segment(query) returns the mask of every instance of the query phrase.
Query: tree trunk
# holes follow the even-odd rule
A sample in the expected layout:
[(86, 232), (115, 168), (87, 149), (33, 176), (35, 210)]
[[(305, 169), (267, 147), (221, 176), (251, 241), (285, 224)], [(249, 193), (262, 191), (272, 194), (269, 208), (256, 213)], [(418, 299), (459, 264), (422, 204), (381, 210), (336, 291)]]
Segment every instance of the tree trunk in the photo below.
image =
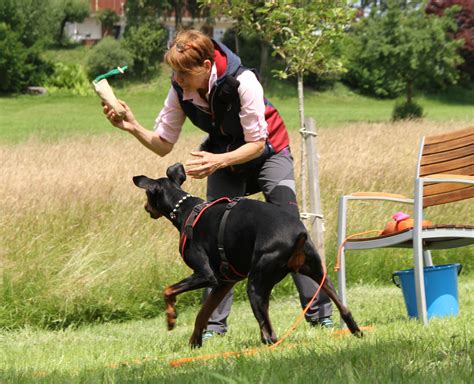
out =
[(60, 27), (59, 32), (57, 38), (57, 43), (60, 44), (62, 43), (63, 38), (64, 30), (67, 20), (67, 18), (63, 18), (60, 23)]
[(182, 23), (182, 12), (181, 14), (182, 8), (182, 0), (177, 0), (173, 3), (175, 4), (174, 8), (175, 12), (175, 29), (176, 33), (181, 29)]
[(262, 40), (260, 44), (261, 49), (260, 54), (260, 63), (259, 72), (261, 79), (262, 83), (265, 83), (265, 76), (266, 70), (268, 63), (269, 49), (269, 45), (265, 42)]
[(303, 212), (307, 212), (306, 191), (306, 163), (305, 165), (306, 157), (306, 147), (305, 142), (306, 138), (306, 134), (304, 131), (305, 127), (304, 110), (304, 103), (303, 80), (303, 74), (299, 72), (297, 76), (298, 94), (299, 118), (301, 138), (301, 164), (300, 168), (301, 190), (301, 196), (302, 204), (301, 208)]
[(407, 83), (407, 103), (411, 103), (413, 98), (413, 81), (409, 80)]
[(324, 236), (324, 218), (322, 210), (321, 197), (319, 181), (319, 157), (317, 145), (316, 126), (315, 120), (312, 118), (307, 118), (305, 125), (306, 129), (308, 132), (306, 140), (308, 179), (308, 188), (310, 208), (310, 212), (312, 215), (308, 218), (310, 223), (309, 227), (311, 231), (311, 237), (319, 253), (324, 266), (326, 265), (325, 257)]
[(235, 31), (234, 39), (235, 43), (235, 52), (238, 56), (240, 52), (239, 40), (239, 37), (237, 31)]

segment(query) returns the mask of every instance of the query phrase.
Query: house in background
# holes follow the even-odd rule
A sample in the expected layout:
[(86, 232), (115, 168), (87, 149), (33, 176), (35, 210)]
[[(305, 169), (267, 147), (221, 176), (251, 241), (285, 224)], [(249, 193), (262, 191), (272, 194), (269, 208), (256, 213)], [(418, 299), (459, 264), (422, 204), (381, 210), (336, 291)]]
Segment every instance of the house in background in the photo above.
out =
[[(190, 12), (185, 9), (181, 18), (181, 24), (183, 28), (193, 28), (204, 32), (215, 40), (220, 42), (223, 38), (226, 30), (232, 28), (233, 24), (232, 20), (227, 18), (223, 18), (215, 19), (213, 25), (209, 25), (206, 19), (193, 19)], [(173, 39), (176, 33), (175, 18), (173, 12), (172, 16), (164, 18), (162, 22), (168, 32), (168, 37), (169, 41)]]
[[(97, 17), (99, 12), (106, 9), (112, 10), (119, 16), (119, 20), (113, 28), (112, 35), (116, 38), (121, 38), (126, 27), (126, 18), (124, 10), (125, 6), (127, 0), (90, 0), (90, 14), (82, 23), (66, 23), (65, 34), (71, 38), (74, 42), (81, 42), (87, 45), (91, 45), (101, 40), (104, 36), (105, 31)], [(232, 27), (232, 21), (224, 18), (216, 20), (213, 26), (206, 25), (206, 20), (202, 19), (192, 19), (191, 14), (187, 11), (185, 11), (182, 18), (182, 23), (183, 27), (191, 27), (204, 30), (217, 41), (221, 41), (226, 30)], [(168, 31), (169, 41), (173, 38), (176, 32), (174, 15), (163, 19), (163, 24)]]
[(90, 14), (82, 23), (67, 23), (65, 29), (66, 35), (76, 42), (81, 42), (87, 45), (91, 45), (94, 44), (103, 38), (105, 31), (97, 17), (99, 12), (106, 9), (109, 9), (115, 12), (120, 18), (118, 22), (113, 26), (112, 35), (116, 38), (120, 38), (125, 28), (126, 22), (124, 7), (127, 0), (90, 0)]

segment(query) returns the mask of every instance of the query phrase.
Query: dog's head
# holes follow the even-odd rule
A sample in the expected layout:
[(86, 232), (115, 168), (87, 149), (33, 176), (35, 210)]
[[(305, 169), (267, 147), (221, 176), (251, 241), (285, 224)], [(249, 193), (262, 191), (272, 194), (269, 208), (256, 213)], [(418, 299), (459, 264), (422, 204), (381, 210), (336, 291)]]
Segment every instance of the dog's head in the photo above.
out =
[(152, 179), (144, 175), (132, 177), (134, 184), (138, 187), (146, 190), (147, 197), (147, 201), (145, 205), (145, 209), (154, 220), (164, 215), (168, 217), (176, 202), (182, 194), (183, 192), (181, 188), (182, 183), (186, 180), (186, 176), (184, 168), (181, 163), (177, 163), (167, 168), (167, 178)]

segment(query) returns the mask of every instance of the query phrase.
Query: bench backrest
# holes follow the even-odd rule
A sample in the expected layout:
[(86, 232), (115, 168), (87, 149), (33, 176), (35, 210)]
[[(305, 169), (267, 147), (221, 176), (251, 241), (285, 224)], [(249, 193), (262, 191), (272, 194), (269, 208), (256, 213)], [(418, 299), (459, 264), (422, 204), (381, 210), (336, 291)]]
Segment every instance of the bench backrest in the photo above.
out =
[[(448, 133), (424, 137), (422, 144), (417, 170), (417, 177), (425, 177), (436, 174), (448, 174), (470, 176), (474, 176), (474, 126), (464, 129), (455, 131)], [(423, 206), (426, 207), (458, 201), (474, 197), (474, 185), (458, 183), (439, 183), (425, 185), (423, 192)]]

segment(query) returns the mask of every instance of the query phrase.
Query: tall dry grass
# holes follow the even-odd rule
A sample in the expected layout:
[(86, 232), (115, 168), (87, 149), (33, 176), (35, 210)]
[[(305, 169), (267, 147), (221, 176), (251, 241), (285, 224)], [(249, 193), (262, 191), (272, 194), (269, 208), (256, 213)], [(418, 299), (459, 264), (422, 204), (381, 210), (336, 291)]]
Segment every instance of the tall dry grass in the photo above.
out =
[[(30, 324), (56, 328), (91, 321), (122, 320), (132, 318), (153, 316), (161, 311), (163, 287), (189, 274), (177, 251), (178, 236), (175, 229), (165, 220), (152, 221), (143, 210), (144, 194), (133, 185), (131, 177), (141, 174), (156, 177), (164, 176), (167, 167), (175, 162), (187, 160), (190, 151), (198, 146), (202, 136), (198, 134), (184, 136), (170, 155), (161, 159), (122, 132), (107, 135), (76, 138), (48, 144), (32, 140), (23, 144), (0, 147), (1, 170), (0, 197), (0, 264), (2, 299), (0, 307), (0, 326), (9, 327)], [(364, 190), (393, 192), (411, 196), (419, 141), (420, 136), (454, 129), (449, 123), (438, 124), (409, 122), (396, 124), (357, 124), (321, 131), (318, 137), (322, 197), (325, 220), (326, 256), (331, 267), (336, 250), (337, 200), (340, 194)], [(392, 270), (410, 265), (409, 253), (402, 251), (374, 251), (349, 257), (349, 279), (366, 281), (389, 280)], [(403, 206), (355, 204), (351, 209), (350, 232), (381, 228), (394, 212)], [(430, 212), (431, 218), (473, 223), (472, 202), (453, 208), (439, 207)], [(456, 252), (444, 252), (436, 261), (454, 260), (468, 263), (468, 255), (472, 249)], [(205, 181), (188, 180), (183, 187), (194, 195), (205, 197)], [(296, 169), (300, 162), (298, 136), (293, 132), (292, 137)], [(285, 281), (276, 293), (285, 294), (294, 292), (291, 282)], [(180, 299), (182, 304), (199, 300), (199, 294)]]

